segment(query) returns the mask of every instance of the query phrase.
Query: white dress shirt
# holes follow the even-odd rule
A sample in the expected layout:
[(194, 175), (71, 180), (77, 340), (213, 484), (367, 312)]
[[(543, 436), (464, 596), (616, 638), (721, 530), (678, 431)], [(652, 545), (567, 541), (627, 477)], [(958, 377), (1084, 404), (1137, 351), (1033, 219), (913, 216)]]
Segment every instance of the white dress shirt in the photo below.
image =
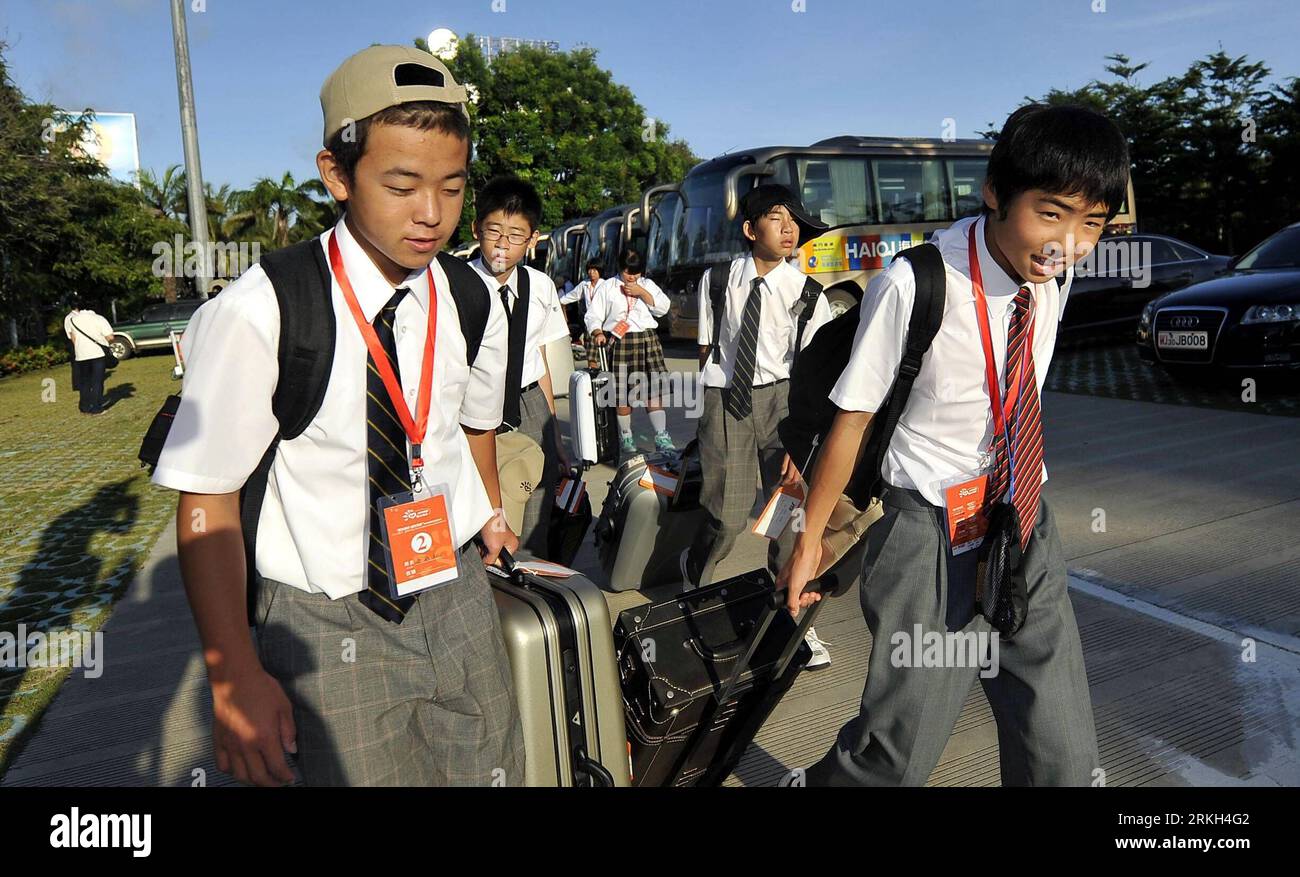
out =
[(629, 332), (641, 332), (656, 329), (658, 325), (657, 317), (665, 315), (670, 307), (670, 302), (663, 290), (653, 281), (643, 275), (637, 280), (638, 284), (651, 294), (653, 303), (649, 306), (638, 297), (623, 295), (621, 276), (602, 279), (593, 290), (585, 318), (585, 324), (589, 334), (599, 329), (609, 333), (621, 320), (627, 319)]
[[(336, 599), (364, 589), (369, 519), (366, 419), (368, 349), (336, 282), (331, 286), (336, 325), (335, 352), (327, 390), (317, 416), (300, 436), (281, 443), (272, 466), (260, 518), (256, 554), (258, 570), (265, 577)], [(182, 400), (152, 481), (159, 485), (195, 493), (227, 493), (241, 489), (279, 429), (270, 404), (278, 378), (279, 311), (273, 288), (261, 266), (255, 266), (195, 313), (181, 341), (186, 361)], [(474, 367), (466, 364), (466, 344), (447, 277), (435, 260), (432, 267), (438, 308), (432, 396), (422, 451), (428, 485), (447, 485), (455, 542), (463, 547), (492, 516), (491, 506), (460, 426), (492, 431), (502, 420), (507, 330), (501, 306), (491, 310)], [(414, 414), (427, 330), (429, 292), (426, 271), (413, 272), (402, 284), (410, 290), (397, 307), (394, 329), (402, 388)], [(372, 321), (395, 291), (354, 239), (344, 221), (318, 239), (324, 248), (331, 233), (337, 235), (347, 274), (365, 318)]]
[[(548, 372), (542, 349), (553, 340), (569, 337), (569, 330), (563, 314), (558, 293), (552, 280), (544, 273), (530, 267), (517, 265), (507, 280), (512, 312), (518, 300), (518, 270), (527, 270), (529, 279), (529, 306), (521, 382), (520, 387), (526, 387), (540, 380)], [(475, 259), (472, 265), (489, 289), (492, 302), (501, 313), (502, 319), (506, 318), (499, 293), (500, 283), (481, 259)]]
[(560, 302), (565, 305), (574, 303), (581, 300), (589, 304), (592, 292), (594, 291), (594, 286), (589, 279), (584, 279), (583, 281), (560, 296)]
[(107, 345), (112, 341), (113, 329), (107, 320), (91, 309), (73, 310), (65, 319), (64, 324), (65, 333), (74, 341), (74, 356), (77, 361), (84, 361), (104, 357), (105, 353), (99, 344)]
[[(969, 268), (967, 229), (975, 222), (978, 254), (989, 316), (991, 339), (998, 376), (1005, 396), (1005, 363), (1008, 332), (1018, 285), (997, 265), (984, 243), (984, 217), (961, 220), (932, 238), (946, 262), (946, 300), (942, 326), (925, 356), (881, 467), (884, 479), (892, 485), (919, 491), (930, 504), (943, 505), (940, 480), (976, 471), (993, 438), (991, 401), (986, 386), (986, 367)], [(878, 412), (899, 370), (915, 289), (914, 275), (907, 259), (896, 259), (867, 286), (850, 361), (828, 398), (843, 410)], [(1061, 290), (1055, 279), (1033, 286), (1036, 311), (1033, 352), (1038, 389), (1042, 392), (1073, 270)], [(1041, 480), (1048, 478), (1044, 464)]]
[[(806, 278), (792, 263), (784, 261), (761, 279), (762, 302), (753, 385), (759, 386), (790, 378), (798, 319), (803, 307), (800, 301)], [(750, 254), (733, 260), (729, 269), (727, 290), (724, 298), (725, 316), (719, 341), (720, 362), (715, 363), (712, 352), (700, 374), (704, 386), (722, 388), (728, 386), (734, 371), (740, 325), (752, 282), (758, 276), (755, 263)], [(698, 344), (705, 346), (712, 345), (714, 325), (710, 289), (710, 272), (706, 271), (699, 284)], [(802, 344), (805, 348), (820, 327), (832, 317), (825, 295), (819, 295), (804, 333)]]

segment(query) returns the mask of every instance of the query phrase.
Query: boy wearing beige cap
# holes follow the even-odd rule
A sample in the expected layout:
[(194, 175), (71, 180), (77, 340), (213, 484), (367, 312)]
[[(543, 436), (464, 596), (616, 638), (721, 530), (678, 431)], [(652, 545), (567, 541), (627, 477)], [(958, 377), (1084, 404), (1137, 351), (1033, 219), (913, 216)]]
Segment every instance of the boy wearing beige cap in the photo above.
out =
[[(460, 219), (471, 147), (464, 89), (435, 57), (413, 48), (376, 45), (349, 58), (327, 79), (321, 92), (325, 148), (316, 156), (321, 178), (346, 215), (319, 238), (269, 255), (195, 315), (182, 341), (187, 364), (183, 395), (153, 481), (179, 491), (178, 551), (212, 686), (216, 764), (242, 781), (271, 786), (293, 780), (283, 752), (295, 753), (302, 780), (311, 785), (497, 785), (523, 782), (523, 747), (510, 670), (484, 565), (518, 542), (500, 520), (494, 433), (502, 418), (507, 331), (503, 315), (483, 305), (482, 283), (468, 266), (440, 251)], [(245, 620), (245, 596), (255, 586), (256, 648)]]

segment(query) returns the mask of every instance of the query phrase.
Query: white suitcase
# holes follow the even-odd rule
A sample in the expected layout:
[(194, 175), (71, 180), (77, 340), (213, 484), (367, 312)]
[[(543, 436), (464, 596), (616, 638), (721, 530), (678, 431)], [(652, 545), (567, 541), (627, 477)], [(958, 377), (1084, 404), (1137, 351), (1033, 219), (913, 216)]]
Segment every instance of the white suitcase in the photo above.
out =
[(599, 348), (601, 370), (579, 369), (573, 371), (569, 379), (569, 425), (572, 455), (585, 468), (600, 463), (613, 463), (618, 459), (617, 425), (614, 408), (598, 406), (604, 389), (613, 378), (608, 369), (605, 349)]

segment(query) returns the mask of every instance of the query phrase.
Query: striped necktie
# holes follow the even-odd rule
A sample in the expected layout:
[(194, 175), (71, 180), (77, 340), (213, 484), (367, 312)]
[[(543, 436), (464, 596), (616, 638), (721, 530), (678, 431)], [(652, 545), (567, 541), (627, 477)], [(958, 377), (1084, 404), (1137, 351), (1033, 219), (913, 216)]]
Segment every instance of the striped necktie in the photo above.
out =
[[(1040, 404), (1029, 328), (1032, 293), (1028, 287), (1022, 287), (1015, 296), (1015, 312), (1010, 323), (1005, 374), (1013, 377), (1021, 359), (1025, 360), (1024, 375), (1013, 412), (1007, 412), (1007, 430), (995, 437), (997, 461), (990, 498), (994, 500), (1004, 497), (1010, 485), (1009, 479), (1014, 481), (1013, 503), (1017, 510), (1021, 531), (1021, 549), (1025, 550), (1037, 520), (1043, 460), (1043, 443)], [(1012, 441), (1012, 460), (1007, 456), (1007, 431)]]
[[(737, 419), (748, 417), (752, 412), (752, 387), (755, 370), (758, 334), (762, 307), (761, 287), (763, 280), (759, 276), (752, 280), (750, 291), (743, 310), (735, 361), (731, 383), (726, 394), (726, 409)], [(723, 315), (715, 315), (718, 320)]]
[[(367, 357), (367, 453), (369, 509), (369, 522), (367, 590), (360, 592), (359, 599), (362, 604), (390, 622), (400, 624), (415, 601), (415, 596), (396, 598), (390, 597), (390, 585), (376, 500), (380, 497), (410, 491), (409, 463), (406, 450), (406, 435), (373, 358)], [(393, 325), (398, 305), (409, 290), (403, 287), (397, 290), (377, 316), (373, 324), (377, 336), (401, 385), (401, 380)]]

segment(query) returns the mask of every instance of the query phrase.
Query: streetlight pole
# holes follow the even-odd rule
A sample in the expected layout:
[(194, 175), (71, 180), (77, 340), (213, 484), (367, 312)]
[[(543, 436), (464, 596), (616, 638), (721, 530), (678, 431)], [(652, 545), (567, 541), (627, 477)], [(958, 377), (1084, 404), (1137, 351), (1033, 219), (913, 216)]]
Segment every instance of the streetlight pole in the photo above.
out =
[[(179, 102), (187, 182), (188, 212), (193, 242), (199, 251), (199, 274), (195, 279), (198, 294), (201, 299), (207, 299), (212, 267), (209, 263), (209, 237), (206, 210), (206, 202), (201, 172), (197, 128), (184, 5), (184, 0), (171, 0), (171, 11)], [(186, 261), (182, 252), (177, 260), (181, 265)]]

